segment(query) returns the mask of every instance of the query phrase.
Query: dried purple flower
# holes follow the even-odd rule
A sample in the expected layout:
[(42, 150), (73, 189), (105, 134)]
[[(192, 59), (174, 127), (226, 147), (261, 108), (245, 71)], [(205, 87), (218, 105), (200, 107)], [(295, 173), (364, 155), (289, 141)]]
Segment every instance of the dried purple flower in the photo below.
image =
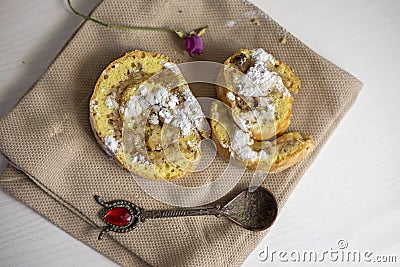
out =
[(194, 57), (194, 55), (199, 55), (203, 53), (203, 48), (204, 46), (201, 37), (199, 36), (195, 33), (193, 33), (184, 40), (184, 43), (185, 49), (191, 57)]
[(142, 27), (115, 25), (106, 23), (93, 18), (91, 16), (85, 15), (76, 10), (71, 4), (71, 0), (66, 0), (71, 10), (77, 15), (86, 19), (94, 22), (103, 26), (110, 28), (129, 30), (136, 30), (157, 31), (168, 32), (177, 34), (179, 38), (184, 39), (184, 43), (185, 49), (192, 58), (194, 54), (195, 55), (199, 55), (203, 53), (203, 43), (201, 37), (207, 30), (208, 26), (202, 28), (197, 32), (192, 31), (188, 36), (184, 31), (177, 29), (162, 28), (152, 27)]

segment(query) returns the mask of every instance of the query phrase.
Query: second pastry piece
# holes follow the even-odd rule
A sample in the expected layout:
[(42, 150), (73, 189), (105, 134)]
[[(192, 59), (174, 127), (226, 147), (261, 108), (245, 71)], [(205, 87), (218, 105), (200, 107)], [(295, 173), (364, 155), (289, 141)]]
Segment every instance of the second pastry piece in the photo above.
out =
[(249, 132), (254, 140), (267, 140), (286, 130), (289, 126), (292, 107), (293, 98), (292, 94), (297, 94), (300, 86), (300, 81), (288, 66), (280, 62), (260, 48), (255, 50), (241, 49), (225, 61), (225, 68), (223, 72), (220, 76), (219, 84), (223, 86), (216, 86), (217, 95), (219, 99), (232, 108), (233, 119), (243, 131)]
[(225, 61), (225, 68), (220, 77), (220, 86), (216, 87), (218, 97), (224, 103), (213, 103), (211, 110), (211, 125), (213, 132), (213, 138), (217, 145), (219, 154), (228, 159), (232, 156), (240, 162), (245, 163), (248, 169), (269, 172), (279, 172), (293, 165), (308, 155), (315, 147), (314, 141), (309, 136), (303, 136), (297, 132), (283, 134), (273, 141), (268, 141), (284, 131), (289, 127), (293, 99), (292, 94), (297, 93), (300, 86), (300, 81), (289, 67), (261, 49), (250, 50), (242, 49)]

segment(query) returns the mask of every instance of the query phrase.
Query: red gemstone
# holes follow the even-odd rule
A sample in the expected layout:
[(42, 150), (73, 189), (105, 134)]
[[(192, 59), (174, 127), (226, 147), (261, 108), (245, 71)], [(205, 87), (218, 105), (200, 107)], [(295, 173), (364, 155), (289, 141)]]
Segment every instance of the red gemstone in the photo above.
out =
[(118, 226), (126, 226), (131, 220), (131, 214), (129, 210), (125, 208), (121, 207), (111, 208), (104, 216), (104, 219), (109, 223)]

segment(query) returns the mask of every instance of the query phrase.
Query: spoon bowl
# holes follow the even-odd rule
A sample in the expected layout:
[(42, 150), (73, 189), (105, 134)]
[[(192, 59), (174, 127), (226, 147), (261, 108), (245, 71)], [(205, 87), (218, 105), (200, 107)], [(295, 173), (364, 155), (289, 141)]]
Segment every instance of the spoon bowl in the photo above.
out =
[(233, 222), (246, 229), (253, 231), (259, 231), (267, 229), (274, 223), (278, 213), (278, 205), (276, 199), (270, 191), (264, 188), (260, 187), (251, 192), (247, 189), (244, 190), (235, 197), (224, 206), (221, 209), (220, 214)]

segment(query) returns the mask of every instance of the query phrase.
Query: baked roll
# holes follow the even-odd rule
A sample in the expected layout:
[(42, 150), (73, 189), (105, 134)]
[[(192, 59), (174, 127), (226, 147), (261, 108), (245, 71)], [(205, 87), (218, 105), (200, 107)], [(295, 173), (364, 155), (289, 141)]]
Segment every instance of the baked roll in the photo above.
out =
[(226, 86), (216, 86), (217, 95), (219, 99), (232, 108), (234, 120), (243, 131), (250, 132), (253, 140), (267, 140), (284, 131), (289, 127), (292, 108), (293, 94), (297, 94), (300, 86), (300, 81), (288, 66), (280, 62), (260, 48), (255, 50), (241, 49), (225, 61), (226, 68), (220, 76), (220, 83)]
[(225, 61), (225, 68), (219, 76), (219, 83), (216, 87), (217, 96), (222, 102), (215, 101), (211, 107), (211, 118), (212, 138), (216, 144), (218, 153), (228, 160), (231, 156), (241, 163), (245, 164), (248, 169), (271, 173), (283, 171), (298, 162), (309, 154), (315, 147), (315, 143), (311, 137), (296, 132), (281, 134), (289, 128), (292, 109), (293, 94), (297, 94), (300, 86), (300, 80), (287, 65), (277, 60), (261, 48), (256, 50), (241, 49)]
[(210, 137), (210, 129), (199, 104), (192, 93), (176, 65), (170, 61), (168, 57), (158, 54), (135, 50), (112, 62), (103, 72), (97, 82), (90, 103), (90, 121), (97, 140), (105, 151), (124, 167), (133, 173), (146, 178), (160, 180), (160, 179), (173, 180), (183, 177), (191, 173), (196, 167), (201, 157), (200, 141), (202, 136)]

